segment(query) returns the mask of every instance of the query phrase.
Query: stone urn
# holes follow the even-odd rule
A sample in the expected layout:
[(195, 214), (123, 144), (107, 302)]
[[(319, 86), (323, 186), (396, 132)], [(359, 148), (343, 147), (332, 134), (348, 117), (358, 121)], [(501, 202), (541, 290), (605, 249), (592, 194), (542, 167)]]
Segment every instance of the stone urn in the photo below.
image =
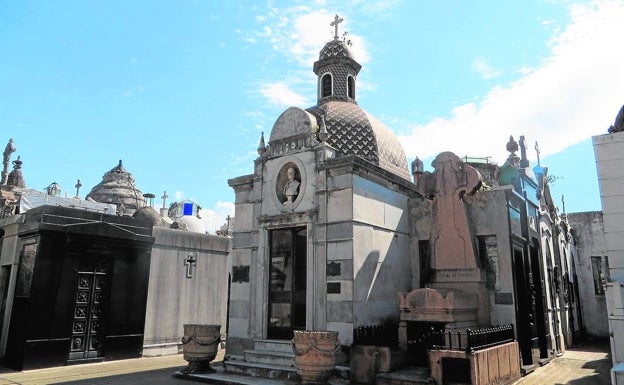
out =
[(210, 362), (216, 357), (218, 349), (218, 345), (220, 341), (220, 329), (221, 325), (195, 324), (184, 324), (184, 335), (182, 339), (183, 353), (183, 358), (189, 363), (187, 367), (181, 371), (184, 373), (209, 373), (215, 371), (210, 366)]
[(335, 372), (335, 355), (340, 347), (338, 336), (338, 332), (330, 331), (296, 331), (294, 333), (294, 337), (291, 342), (295, 356), (295, 365), (298, 373), (304, 384), (322, 383)]

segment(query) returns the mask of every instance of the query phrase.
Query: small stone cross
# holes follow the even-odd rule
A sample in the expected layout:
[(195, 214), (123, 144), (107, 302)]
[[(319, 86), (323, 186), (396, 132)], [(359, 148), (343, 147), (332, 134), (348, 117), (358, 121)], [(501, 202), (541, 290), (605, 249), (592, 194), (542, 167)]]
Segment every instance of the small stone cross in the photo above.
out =
[(186, 267), (186, 278), (192, 278), (193, 276), (193, 268), (196, 267), (197, 260), (194, 256), (190, 255), (188, 255), (184, 262), (184, 264)]
[(230, 228), (230, 222), (232, 218), (228, 213), (228, 216), (226, 217), (227, 223), (227, 230), (231, 229)]
[(562, 214), (565, 215), (566, 215), (565, 200), (565, 198), (563, 194), (561, 198), (562, 204)]
[(79, 198), (79, 191), (82, 186), (80, 179), (78, 179), (76, 185), (75, 184), (76, 192), (76, 198)]
[(335, 30), (335, 34), (334, 38), (335, 40), (339, 39), (338, 32), (338, 27), (339, 23), (343, 22), (344, 20), (345, 19), (341, 18), (336, 14), (333, 21), (330, 24), (330, 26), (334, 26)]
[(164, 190), (163, 195), (161, 198), (163, 201), (163, 208), (166, 208), (166, 200), (169, 196), (166, 194), (166, 190), (165, 192)]

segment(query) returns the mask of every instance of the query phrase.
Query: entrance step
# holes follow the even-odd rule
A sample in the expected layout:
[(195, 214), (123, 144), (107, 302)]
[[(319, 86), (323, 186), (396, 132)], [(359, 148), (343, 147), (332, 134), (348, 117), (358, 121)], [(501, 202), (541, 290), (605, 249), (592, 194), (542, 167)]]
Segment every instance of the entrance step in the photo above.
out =
[(295, 367), (295, 357), (294, 353), (290, 352), (277, 351), (263, 350), (245, 350), (244, 355), (244, 359), (246, 362), (271, 364), (291, 367)]
[(296, 381), (298, 379), (295, 367), (274, 364), (250, 362), (244, 361), (224, 361), (225, 372), (229, 373), (262, 378)]
[(413, 367), (409, 367), (386, 373), (378, 373), (376, 376), (376, 385), (414, 385), (435, 384), (435, 381), (429, 376), (429, 372), (427, 368)]
[(271, 351), (293, 353), (292, 345), (290, 340), (254, 340), (254, 350)]

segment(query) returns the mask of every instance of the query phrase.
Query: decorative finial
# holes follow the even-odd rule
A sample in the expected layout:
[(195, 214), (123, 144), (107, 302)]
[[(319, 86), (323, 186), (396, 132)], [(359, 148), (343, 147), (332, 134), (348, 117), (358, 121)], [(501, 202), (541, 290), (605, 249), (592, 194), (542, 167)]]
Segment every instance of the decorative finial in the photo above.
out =
[(19, 155), (15, 161), (12, 161), (12, 163), (14, 167), (14, 169), (21, 169), (21, 166), (23, 163), (20, 158), (20, 156)]
[(76, 194), (75, 198), (79, 198), (79, 190), (81, 186), (82, 188), (82, 185), (80, 179), (78, 179), (76, 184), (75, 186), (76, 190)]
[(323, 142), (324, 142), (329, 138), (329, 134), (327, 130), (325, 120), (325, 116), (323, 115), (321, 115), (320, 129), (319, 130), (318, 136), (322, 143)]
[(257, 149), (258, 154), (261, 156), (266, 152), (266, 147), (264, 138), (264, 134), (262, 131), (261, 136)]
[(166, 208), (166, 200), (169, 196), (167, 194), (165, 190), (163, 193), (163, 197), (162, 195), (161, 198), (163, 201), (163, 207), (162, 207), (163, 209)]
[(565, 200), (565, 198), (563, 194), (561, 198), (562, 204), (562, 215), (566, 215)]
[(339, 23), (343, 22), (344, 20), (345, 19), (341, 18), (336, 14), (333, 21), (330, 24), (331, 27), (332, 25), (335, 29), (334, 41), (339, 39), (338, 32), (338, 27)]
[(424, 165), (422, 161), (416, 156), (414, 160), (411, 165), (412, 169), (412, 174), (414, 179), (414, 183), (417, 183), (422, 175), (424, 171)]
[(506, 146), (507, 151), (511, 153), (511, 155), (515, 155), (515, 153), (518, 149), (518, 144), (514, 139), (512, 135), (510, 135), (509, 140), (509, 141)]

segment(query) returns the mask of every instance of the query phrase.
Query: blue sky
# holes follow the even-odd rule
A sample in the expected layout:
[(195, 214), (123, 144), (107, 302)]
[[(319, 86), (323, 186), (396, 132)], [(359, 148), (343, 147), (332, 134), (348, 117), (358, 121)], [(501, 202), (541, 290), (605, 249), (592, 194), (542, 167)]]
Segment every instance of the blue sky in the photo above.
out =
[(72, 196), (77, 178), (84, 184), (79, 194), (84, 197), (121, 158), (142, 191), (161, 195), (164, 190), (173, 200), (192, 199), (204, 207), (203, 216), (211, 233), (233, 210), (233, 193), (226, 180), (251, 173), (261, 131), (268, 137), (274, 121), (288, 106), (309, 107), (316, 102), (316, 78), (311, 68), (322, 46), (334, 35), (330, 22), (337, 13), (346, 20), (339, 26), (348, 32), (356, 58), (363, 66), (358, 79), (358, 103), (382, 121), (400, 137), (410, 162), (416, 156), (429, 161), (440, 151), (452, 150), (461, 156), (490, 156), (501, 165), (506, 159), (505, 145), (509, 136), (525, 135), (529, 144), (529, 160), (536, 161), (533, 143), (539, 141), (542, 161), (558, 179), (552, 187), (557, 202), (565, 194), (567, 212), (601, 209), (591, 136), (605, 133), (624, 101), (623, 2), (531, 1), (266, 1), (0, 1), (0, 146), (13, 137), (28, 187), (41, 190), (55, 180)]

